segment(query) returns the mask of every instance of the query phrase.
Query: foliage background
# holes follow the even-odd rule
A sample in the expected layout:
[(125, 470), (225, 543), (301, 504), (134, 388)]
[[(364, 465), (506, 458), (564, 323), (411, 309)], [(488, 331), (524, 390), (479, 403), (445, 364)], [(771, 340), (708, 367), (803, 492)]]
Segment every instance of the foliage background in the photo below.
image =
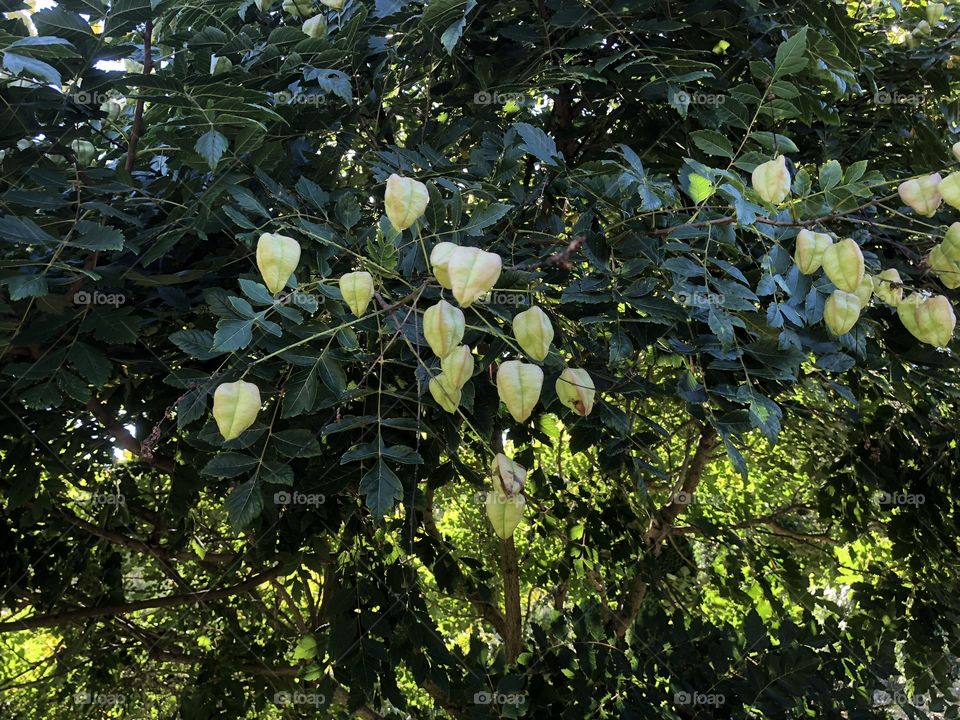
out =
[[(821, 324), (827, 279), (800, 275), (790, 259), (797, 230), (811, 226), (859, 241), (872, 271), (896, 266), (908, 288), (946, 292), (922, 261), (957, 213), (918, 218), (898, 202), (895, 184), (908, 177), (955, 168), (957, 12), (949, 8), (927, 37), (905, 37), (925, 16), (925, 6), (898, 3), (646, 2), (349, 0), (340, 12), (326, 8), (328, 37), (312, 40), (279, 4), (68, 0), (42, 10), (5, 0), (1, 24), (0, 225), (2, 396), (0, 706), (11, 717), (294, 717), (793, 718), (956, 717), (957, 538), (957, 355), (917, 344), (887, 307), (875, 302), (850, 334), (834, 339)], [(424, 253), (442, 239), (500, 252), (507, 268), (492, 299), (467, 314), (479, 366), (457, 416), (444, 414), (424, 392), (430, 366), (418, 318), (440, 293), (425, 270)], [(499, 360), (517, 356), (508, 320), (531, 297), (549, 313), (558, 332), (538, 412), (520, 427), (499, 407), (491, 377)], [(527, 514), (513, 542), (495, 541), (481, 508), (489, 457), (502, 446), (530, 471)], [(242, 438), (224, 444), (208, 414), (213, 388), (241, 376), (260, 385), (266, 407)], [(261, 287), (251, 251), (264, 230), (296, 236), (304, 248), (294, 290), (278, 302)], [(383, 183), (393, 171), (428, 182), (432, 201), (419, 227), (397, 235), (382, 216)], [(794, 198), (782, 208), (765, 207), (749, 187), (749, 171), (779, 152), (790, 157)], [(552, 383), (566, 364), (588, 368), (601, 393), (596, 410), (580, 420), (557, 403)], [(341, 303), (335, 278), (361, 266), (376, 275), (379, 302), (359, 321)], [(323, 495), (316, 505), (279, 505), (276, 492)], [(211, 76), (211, 56), (230, 58), (229, 71)], [(74, 140), (93, 142), (96, 158), (85, 163)], [(924, 501), (882, 504), (881, 492)]]

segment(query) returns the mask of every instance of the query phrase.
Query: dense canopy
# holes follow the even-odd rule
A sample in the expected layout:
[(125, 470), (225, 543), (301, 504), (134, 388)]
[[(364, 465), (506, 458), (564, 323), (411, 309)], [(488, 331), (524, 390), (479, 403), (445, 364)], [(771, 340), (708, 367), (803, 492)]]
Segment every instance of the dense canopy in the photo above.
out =
[(960, 272), (960, 81), (960, 6), (890, 2), (491, 0), (57, 0), (3, 0), (0, 48), (0, 716), (30, 720), (89, 718), (516, 718), (731, 719), (960, 717), (957, 697), (960, 379), (954, 327)]

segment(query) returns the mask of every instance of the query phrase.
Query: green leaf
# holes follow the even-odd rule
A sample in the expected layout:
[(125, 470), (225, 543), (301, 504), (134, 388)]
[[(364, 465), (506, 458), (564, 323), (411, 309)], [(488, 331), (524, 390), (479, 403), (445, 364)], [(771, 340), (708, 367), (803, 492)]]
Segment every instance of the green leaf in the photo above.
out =
[(81, 341), (77, 341), (73, 344), (68, 352), (67, 356), (73, 366), (84, 379), (94, 386), (100, 388), (106, 385), (111, 373), (112, 365), (106, 355), (99, 350)]
[(214, 129), (210, 129), (199, 138), (194, 146), (198, 154), (206, 160), (211, 170), (215, 170), (221, 159), (228, 147), (229, 143), (226, 137), (218, 131)]
[(210, 459), (201, 471), (202, 474), (225, 478), (231, 478), (253, 470), (259, 465), (259, 459), (253, 456), (230, 452), (224, 452), (216, 455)]
[(229, 352), (244, 348), (252, 341), (252, 334), (253, 320), (222, 320), (218, 322), (212, 349), (221, 352)]
[(292, 429), (279, 432), (272, 435), (271, 442), (278, 452), (288, 457), (313, 457), (323, 454), (323, 450), (314, 433), (306, 429)]
[(32, 77), (37, 78), (58, 86), (62, 84), (62, 80), (60, 74), (52, 65), (37, 59), (20, 55), (8, 51), (3, 53), (3, 67), (13, 75), (25, 74)]
[(699, 130), (690, 134), (696, 146), (705, 153), (709, 155), (720, 156), (733, 159), (733, 149), (731, 144), (727, 138), (719, 133), (711, 130)]
[(777, 50), (774, 68), (774, 76), (778, 78), (801, 71), (808, 64), (805, 56), (807, 44), (807, 29), (803, 28), (780, 45)]
[(201, 330), (181, 330), (170, 335), (169, 340), (181, 350), (192, 357), (203, 360), (207, 360), (222, 354), (222, 351), (215, 351), (211, 350), (214, 344), (214, 337), (209, 331)]
[(6, 279), (11, 301), (18, 301), (30, 297), (42, 297), (48, 295), (48, 284), (45, 276), (40, 274), (34, 275), (17, 275)]
[(36, 223), (29, 219), (12, 216), (0, 218), (0, 240), (28, 245), (56, 245), (59, 241), (54, 237), (39, 227)]
[(365, 496), (367, 505), (376, 519), (381, 519), (394, 508), (396, 502), (403, 498), (403, 488), (398, 477), (386, 464), (382, 459), (378, 459), (373, 466), (362, 478), (359, 487), (359, 492)]
[(842, 169), (840, 163), (836, 160), (830, 160), (820, 168), (819, 177), (820, 186), (824, 190), (829, 190), (833, 188), (840, 182), (842, 175)]
[(463, 229), (468, 236), (476, 236), (481, 234), (487, 228), (494, 224), (507, 214), (513, 207), (513, 205), (494, 203), (474, 214), (469, 222)]
[(236, 487), (224, 501), (230, 523), (234, 528), (239, 529), (246, 527), (261, 514), (263, 509), (262, 496), (257, 482), (252, 479)]
[(111, 227), (89, 222), (79, 223), (80, 236), (69, 243), (71, 246), (93, 251), (123, 250), (124, 245), (124, 235), (118, 230)]
[(563, 160), (558, 151), (554, 140), (541, 129), (526, 123), (517, 123), (513, 127), (521, 137), (522, 141), (521, 148), (543, 162), (550, 165), (563, 166)]

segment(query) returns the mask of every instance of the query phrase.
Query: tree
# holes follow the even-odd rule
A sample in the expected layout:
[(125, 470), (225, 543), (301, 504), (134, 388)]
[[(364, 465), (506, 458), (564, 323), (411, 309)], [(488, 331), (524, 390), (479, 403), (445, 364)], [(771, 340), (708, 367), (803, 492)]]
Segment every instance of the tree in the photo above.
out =
[(675, 3), (671, 5), (379, 0), (215, 3), (67, 0), (45, 10), (12, 3), (0, 24), (2, 311), (2, 588), (0, 707), (16, 718), (104, 717), (791, 718), (956, 717), (958, 388), (953, 323), (958, 252), (955, 160), (957, 10), (932, 4)]

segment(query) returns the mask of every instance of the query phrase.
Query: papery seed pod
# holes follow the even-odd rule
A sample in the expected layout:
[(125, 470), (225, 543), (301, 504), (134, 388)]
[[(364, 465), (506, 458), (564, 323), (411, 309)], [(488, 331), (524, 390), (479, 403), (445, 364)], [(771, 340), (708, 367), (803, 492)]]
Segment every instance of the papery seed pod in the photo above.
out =
[(296, 19), (309, 14), (312, 10), (312, 4), (311, 0), (285, 0), (282, 4), (282, 9)]
[(264, 233), (259, 238), (256, 251), (257, 264), (265, 284), (271, 293), (275, 294), (281, 291), (285, 286), (298, 265), (301, 253), (300, 244), (292, 238), (278, 234)]
[(457, 388), (461, 388), (471, 379), (474, 369), (474, 358), (470, 347), (466, 345), (458, 345), (441, 359), (441, 372), (449, 378), (452, 385)]
[(458, 247), (456, 244), (448, 242), (439, 242), (432, 250), (430, 256), (430, 264), (434, 274), (440, 285), (446, 289), (451, 289), (451, 286), (448, 271), (448, 264), (451, 252)]
[(778, 206), (790, 193), (791, 177), (786, 165), (786, 159), (783, 155), (757, 166), (753, 171), (751, 176), (753, 188), (765, 202)]
[(70, 147), (76, 157), (77, 163), (81, 166), (87, 166), (91, 164), (96, 156), (96, 149), (93, 143), (86, 140), (76, 139), (70, 143)]
[(521, 520), (525, 507), (525, 499), (523, 495), (507, 496), (497, 492), (488, 492), (485, 503), (488, 517), (495, 533), (502, 539), (506, 539), (512, 537)]
[(510, 496), (519, 494), (523, 489), (527, 476), (527, 470), (502, 453), (498, 453), (490, 465), (494, 480), (494, 485), (498, 492)]
[(520, 346), (529, 356), (538, 361), (543, 361), (548, 354), (554, 335), (554, 331), (548, 316), (540, 307), (534, 306), (520, 313), (513, 318), (512, 325), (514, 335)]
[(914, 37), (921, 38), (929, 36), (931, 32), (931, 24), (926, 20), (922, 20), (917, 23), (912, 32)]
[(430, 347), (438, 357), (443, 358), (461, 343), (465, 329), (465, 319), (463, 313), (460, 309), (441, 299), (439, 302), (426, 310), (423, 317), (423, 329), (424, 335)]
[(952, 153), (957, 160), (960, 161), (960, 142), (957, 142), (952, 145)]
[(920, 328), (917, 320), (916, 309), (923, 302), (924, 298), (919, 294), (914, 293), (902, 299), (901, 303), (897, 307), (898, 316), (906, 329), (915, 337), (923, 342), (927, 342)]
[(916, 306), (916, 321), (923, 341), (938, 347), (947, 347), (952, 337), (956, 323), (956, 318), (952, 306), (947, 298), (941, 294), (933, 297), (928, 298)]
[(302, 26), (302, 32), (312, 38), (319, 39), (325, 38), (327, 34), (327, 24), (325, 16), (319, 14), (305, 21)]
[(233, 67), (233, 63), (229, 58), (221, 56), (211, 55), (210, 62), (210, 75), (215, 76), (229, 72)]
[(798, 233), (794, 258), (796, 264), (801, 273), (808, 275), (817, 271), (821, 267), (823, 252), (833, 244), (833, 238), (825, 233), (817, 233), (804, 229)]
[(461, 401), (461, 392), (460, 388), (456, 387), (444, 373), (441, 373), (429, 380), (428, 388), (433, 398), (438, 404), (442, 408), (449, 413), (455, 413)]
[(855, 241), (849, 238), (827, 247), (822, 256), (822, 266), (826, 275), (837, 289), (847, 292), (855, 292), (863, 279), (864, 273), (864, 262), (862, 252)]
[(340, 279), (339, 286), (342, 297), (353, 314), (358, 318), (363, 315), (374, 295), (374, 288), (373, 279), (369, 272), (363, 271), (359, 271), (344, 274)]
[(592, 379), (587, 371), (583, 369), (566, 368), (558, 378), (555, 387), (558, 398), (562, 404), (581, 416), (589, 415), (593, 408), (595, 397), (595, 387)]
[(954, 289), (960, 286), (960, 264), (949, 259), (946, 255), (941, 244), (934, 247), (929, 254), (928, 259), (928, 263), (930, 267), (938, 276), (941, 282), (949, 289)]
[(334, 10), (341, 10), (345, 4), (345, 0), (320, 0), (322, 4)]
[(100, 110), (105, 113), (110, 121), (115, 121), (119, 118), (123, 108), (120, 102), (115, 99), (109, 98), (100, 105)]
[(240, 435), (254, 423), (261, 406), (261, 399), (258, 385), (242, 381), (219, 384), (214, 393), (213, 416), (222, 435), (226, 441), (232, 440)]
[(859, 298), (855, 294), (836, 289), (826, 301), (823, 314), (824, 320), (831, 333), (838, 336), (847, 333), (856, 323), (859, 317), (861, 308)]
[(429, 201), (429, 195), (426, 185), (414, 179), (391, 174), (386, 182), (385, 203), (386, 213), (391, 223), (397, 230), (402, 231), (412, 226), (424, 213)]
[(954, 262), (960, 262), (960, 222), (954, 222), (948, 229), (941, 244), (943, 251), (947, 258)]
[(272, 0), (254, 0), (256, 6), (259, 12), (265, 12), (272, 4)]
[(453, 295), (462, 307), (467, 307), (494, 287), (502, 271), (502, 259), (498, 254), (488, 252), (472, 247), (458, 247), (450, 253), (447, 269)]
[(955, 208), (960, 208), (960, 172), (955, 172), (946, 176), (939, 184), (938, 189), (943, 201)]
[(529, 418), (540, 396), (543, 380), (543, 371), (538, 366), (520, 361), (506, 361), (501, 364), (497, 372), (496, 380), (499, 396), (515, 420), (521, 423)]
[(894, 268), (890, 268), (881, 272), (875, 280), (875, 293), (880, 300), (888, 305), (895, 307), (899, 306), (903, 296), (902, 281), (898, 271)]
[(873, 277), (868, 274), (865, 274), (860, 284), (854, 292), (857, 296), (860, 303), (860, 310), (864, 309), (869, 303), (874, 291), (875, 283)]
[(940, 174), (933, 174), (906, 181), (899, 185), (898, 190), (901, 199), (916, 212), (923, 216), (930, 217), (935, 214), (941, 203), (942, 199), (938, 189), (941, 179)]
[(938, 23), (940, 19), (944, 14), (945, 10), (945, 3), (934, 2), (932, 3), (927, 3), (926, 10), (926, 16), (929, 24), (934, 25)]

